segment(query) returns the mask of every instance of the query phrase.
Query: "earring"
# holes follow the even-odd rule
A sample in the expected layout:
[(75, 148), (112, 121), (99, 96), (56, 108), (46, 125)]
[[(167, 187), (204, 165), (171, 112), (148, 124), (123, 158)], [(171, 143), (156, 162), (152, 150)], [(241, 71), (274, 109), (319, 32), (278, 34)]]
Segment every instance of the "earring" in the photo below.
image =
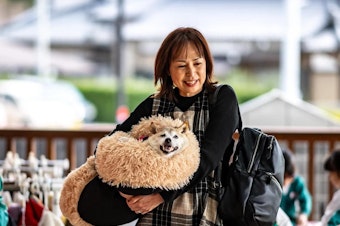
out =
[(177, 87), (172, 81), (172, 87), (175, 88)]

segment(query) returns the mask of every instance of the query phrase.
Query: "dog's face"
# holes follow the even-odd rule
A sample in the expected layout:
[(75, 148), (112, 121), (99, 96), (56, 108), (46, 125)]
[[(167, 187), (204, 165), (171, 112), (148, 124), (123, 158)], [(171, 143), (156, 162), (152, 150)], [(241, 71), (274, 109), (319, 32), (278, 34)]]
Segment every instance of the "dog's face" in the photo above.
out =
[(184, 149), (188, 144), (188, 142), (187, 138), (185, 134), (187, 132), (188, 128), (186, 124), (183, 124), (181, 127), (177, 128), (164, 128), (156, 130), (156, 128), (154, 134), (150, 136), (149, 137), (146, 141), (149, 142), (150, 146), (156, 151), (160, 154), (167, 157), (170, 157)]

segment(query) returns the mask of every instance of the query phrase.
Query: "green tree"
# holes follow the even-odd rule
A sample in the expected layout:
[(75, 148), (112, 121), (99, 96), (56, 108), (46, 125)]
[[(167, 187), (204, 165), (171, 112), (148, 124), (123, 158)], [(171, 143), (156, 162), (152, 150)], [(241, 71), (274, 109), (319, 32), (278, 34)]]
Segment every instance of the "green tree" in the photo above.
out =
[(15, 4), (18, 3), (22, 3), (26, 5), (28, 7), (30, 7), (34, 5), (35, 1), (36, 0), (5, 0), (9, 3)]

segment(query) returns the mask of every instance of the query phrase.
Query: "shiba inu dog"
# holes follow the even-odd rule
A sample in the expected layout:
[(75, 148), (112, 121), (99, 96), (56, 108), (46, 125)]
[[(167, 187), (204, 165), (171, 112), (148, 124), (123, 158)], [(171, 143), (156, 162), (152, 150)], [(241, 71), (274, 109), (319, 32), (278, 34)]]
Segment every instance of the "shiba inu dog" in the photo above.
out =
[(148, 137), (144, 142), (148, 142), (152, 149), (156, 151), (160, 154), (164, 156), (170, 157), (177, 153), (186, 148), (189, 142), (185, 133), (189, 130), (188, 126), (185, 122), (179, 127), (172, 127), (154, 128), (154, 134)]
[[(140, 216), (126, 207), (126, 202), (121, 196), (128, 198), (132, 195), (150, 194), (156, 191), (167, 190), (177, 190), (187, 185), (199, 166), (200, 156), (199, 143), (194, 133), (190, 131), (189, 124), (181, 120), (163, 116), (153, 116), (143, 119), (128, 132), (118, 131), (109, 136), (105, 136), (98, 141), (96, 154), (87, 159), (86, 163), (74, 170), (66, 177), (60, 197), (60, 208), (64, 216), (74, 225), (80, 226), (101, 225), (102, 219), (111, 221), (104, 225), (119, 225), (132, 221)], [(114, 191), (117, 193), (106, 195), (107, 191)], [(107, 217), (107, 208), (110, 210), (111, 217)], [(101, 186), (111, 186), (108, 190)]]

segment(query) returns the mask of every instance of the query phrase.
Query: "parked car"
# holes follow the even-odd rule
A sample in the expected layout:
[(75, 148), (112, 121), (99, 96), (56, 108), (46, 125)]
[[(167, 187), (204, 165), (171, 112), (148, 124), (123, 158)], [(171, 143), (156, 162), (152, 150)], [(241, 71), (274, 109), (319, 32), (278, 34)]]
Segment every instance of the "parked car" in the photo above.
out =
[(5, 96), (0, 96), (0, 128), (3, 127), (10, 127), (21, 126), (26, 124), (25, 118), (22, 112), (21, 112), (13, 101)]
[(31, 127), (64, 127), (68, 128), (77, 126), (85, 122), (89, 122), (93, 121), (96, 115), (96, 109), (94, 105), (87, 100), (73, 84), (63, 81), (37, 78), (35, 77), (24, 77), (20, 78), (5, 80), (0, 80), (0, 97), (10, 99), (24, 116), (25, 125)]

